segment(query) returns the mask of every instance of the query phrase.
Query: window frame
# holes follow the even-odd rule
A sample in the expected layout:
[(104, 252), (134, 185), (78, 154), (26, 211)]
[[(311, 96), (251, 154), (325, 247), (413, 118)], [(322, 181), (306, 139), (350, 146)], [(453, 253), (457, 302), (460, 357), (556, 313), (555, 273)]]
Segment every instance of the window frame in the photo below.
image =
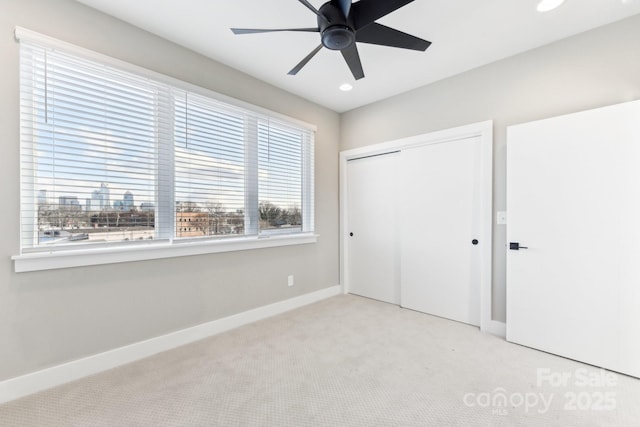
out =
[[(156, 231), (158, 239), (151, 242), (115, 242), (108, 244), (63, 245), (56, 247), (32, 248), (26, 249), (22, 247), (23, 239), (22, 219), (20, 223), (20, 254), (12, 257), (16, 272), (32, 271), (155, 259), (303, 244), (315, 243), (318, 237), (314, 231), (314, 137), (316, 126), (218, 93), (202, 87), (180, 80), (95, 52), (16, 26), (15, 37), (17, 41), (26, 40), (126, 72), (155, 81), (170, 88), (169, 93), (174, 89), (196, 94), (237, 109), (245, 110), (259, 120), (268, 119), (308, 131), (311, 139), (308, 148), (304, 150), (302, 165), (302, 204), (307, 208), (303, 210), (303, 226), (301, 230), (286, 234), (264, 230), (254, 234), (229, 237), (214, 236), (192, 239), (178, 238), (176, 232), (176, 217), (175, 208), (162, 210), (156, 205), (156, 226), (158, 220), (170, 222)], [(175, 169), (175, 140), (166, 136), (157, 138), (158, 164), (169, 162), (171, 171), (171, 194), (158, 194), (158, 198), (170, 199), (170, 207), (175, 205), (175, 180), (173, 176)], [(26, 184), (21, 165), (21, 194)], [(21, 150), (34, 142), (20, 140)], [(258, 173), (256, 164), (255, 178), (256, 192), (258, 184)], [(170, 236), (166, 235), (166, 226), (170, 227)], [(253, 218), (260, 216), (256, 210)], [(245, 211), (250, 211), (249, 207), (245, 205)], [(258, 151), (257, 140), (254, 149)], [(253, 185), (250, 181), (246, 186)], [(258, 196), (252, 195), (257, 200)]]

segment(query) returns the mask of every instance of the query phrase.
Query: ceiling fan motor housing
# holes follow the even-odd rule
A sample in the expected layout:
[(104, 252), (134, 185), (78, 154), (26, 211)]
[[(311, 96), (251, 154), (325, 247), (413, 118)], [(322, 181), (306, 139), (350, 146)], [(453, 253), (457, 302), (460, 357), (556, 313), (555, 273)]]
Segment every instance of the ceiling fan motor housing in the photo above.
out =
[(352, 45), (355, 41), (355, 35), (352, 29), (346, 26), (336, 25), (332, 25), (323, 31), (321, 36), (322, 44), (327, 48), (333, 50), (342, 50)]
[(325, 20), (318, 16), (318, 24), (321, 34), (321, 41), (323, 46), (331, 50), (342, 50), (354, 44), (356, 40), (355, 33), (352, 25), (349, 25), (349, 19), (343, 16), (342, 11), (330, 2), (326, 2), (318, 11), (327, 19)]

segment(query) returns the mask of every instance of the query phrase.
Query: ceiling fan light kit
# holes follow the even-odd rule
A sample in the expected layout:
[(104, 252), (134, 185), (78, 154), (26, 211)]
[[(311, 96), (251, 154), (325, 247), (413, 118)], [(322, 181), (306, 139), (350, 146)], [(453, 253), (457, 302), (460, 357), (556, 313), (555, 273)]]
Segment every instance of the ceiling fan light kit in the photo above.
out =
[(317, 9), (306, 0), (297, 0), (317, 15), (318, 28), (260, 29), (246, 29), (232, 28), (233, 34), (249, 34), (286, 31), (303, 32), (320, 32), (320, 44), (287, 74), (295, 75), (323, 48), (340, 51), (353, 76), (357, 80), (364, 77), (364, 73), (357, 48), (356, 42), (400, 48), (420, 51), (424, 51), (432, 44), (430, 42), (374, 22), (414, 0), (361, 0), (355, 3), (350, 0), (330, 0)]

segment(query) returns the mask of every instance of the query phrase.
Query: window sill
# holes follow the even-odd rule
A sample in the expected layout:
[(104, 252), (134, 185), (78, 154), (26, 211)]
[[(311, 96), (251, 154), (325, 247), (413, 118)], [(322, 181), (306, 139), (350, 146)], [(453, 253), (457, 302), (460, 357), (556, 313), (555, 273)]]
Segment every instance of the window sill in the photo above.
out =
[(41, 252), (18, 255), (11, 258), (14, 262), (15, 273), (117, 263), (178, 257), (266, 248), (284, 246), (315, 243), (318, 235), (312, 234), (296, 234), (296, 235), (242, 238), (219, 241), (204, 241), (177, 243), (162, 243), (141, 247), (129, 248), (125, 247), (90, 249), (78, 249), (50, 252)]

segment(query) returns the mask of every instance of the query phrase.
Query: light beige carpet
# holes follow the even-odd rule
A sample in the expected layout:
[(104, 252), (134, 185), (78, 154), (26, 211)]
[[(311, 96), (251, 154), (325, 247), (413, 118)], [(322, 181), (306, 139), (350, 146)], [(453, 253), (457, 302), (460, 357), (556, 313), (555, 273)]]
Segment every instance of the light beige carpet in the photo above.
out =
[[(339, 296), (122, 367), (0, 406), (0, 426), (415, 426), (640, 426), (640, 380), (612, 373), (604, 383), (605, 371), (509, 343), (496, 337), (480, 333), (477, 328), (354, 296)], [(567, 380), (563, 385), (553, 381), (564, 376)]]

